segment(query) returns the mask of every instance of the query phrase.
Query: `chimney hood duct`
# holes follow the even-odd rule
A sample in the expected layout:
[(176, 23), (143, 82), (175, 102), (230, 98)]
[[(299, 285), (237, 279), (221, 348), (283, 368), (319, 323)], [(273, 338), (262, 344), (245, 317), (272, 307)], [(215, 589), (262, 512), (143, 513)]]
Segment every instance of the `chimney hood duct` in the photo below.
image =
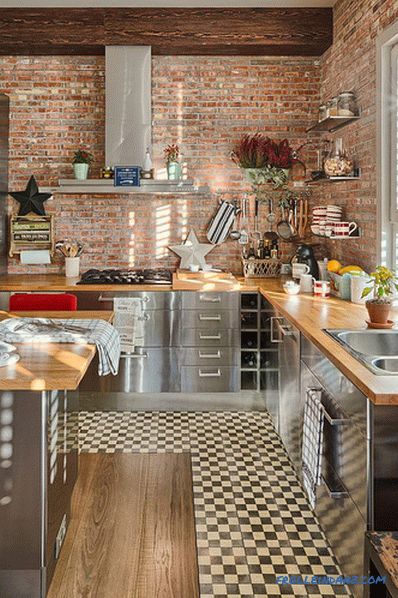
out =
[(126, 165), (143, 166), (146, 148), (151, 146), (152, 139), (151, 96), (151, 46), (107, 46), (105, 56), (105, 87), (106, 109), (105, 144), (105, 158), (107, 166)]

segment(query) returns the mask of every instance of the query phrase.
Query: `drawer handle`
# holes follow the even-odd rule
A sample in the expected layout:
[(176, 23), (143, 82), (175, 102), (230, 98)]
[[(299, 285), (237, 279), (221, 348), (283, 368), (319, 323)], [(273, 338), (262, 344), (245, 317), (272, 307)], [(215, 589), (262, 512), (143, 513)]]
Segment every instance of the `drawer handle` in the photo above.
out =
[(211, 315), (209, 315), (199, 314), (199, 320), (202, 321), (221, 321), (221, 314)]
[(221, 357), (221, 353), (219, 350), (215, 353), (204, 353), (200, 351), (199, 352), (199, 357), (205, 359), (220, 359)]
[(200, 369), (199, 370), (199, 377), (203, 378), (206, 377), (213, 377), (213, 378), (217, 377), (217, 378), (221, 377), (221, 373), (220, 369), (214, 372), (207, 372)]
[(134, 359), (144, 359), (148, 358), (148, 353), (144, 352), (143, 353), (131, 352), (123, 352), (120, 354), (120, 358), (127, 359), (129, 358)]
[(221, 303), (221, 296), (210, 296), (201, 294), (199, 298), (199, 301), (205, 303)]
[(214, 335), (210, 335), (202, 333), (200, 333), (199, 336), (200, 340), (221, 340), (221, 333), (216, 334)]
[(98, 300), (97, 300), (99, 303), (112, 302), (114, 301), (114, 297), (104, 297), (103, 295), (99, 295)]
[[(345, 424), (349, 423), (349, 419), (347, 418), (333, 418), (328, 412), (323, 404), (321, 402), (321, 407), (325, 418), (331, 426), (336, 426)], [(308, 396), (311, 393), (317, 393), (321, 395), (322, 397), (322, 389), (320, 388), (308, 388), (306, 392)]]
[(330, 498), (337, 499), (348, 498), (349, 496), (348, 492), (344, 490), (333, 490), (329, 485), (326, 479), (323, 475), (322, 478), (328, 494)]

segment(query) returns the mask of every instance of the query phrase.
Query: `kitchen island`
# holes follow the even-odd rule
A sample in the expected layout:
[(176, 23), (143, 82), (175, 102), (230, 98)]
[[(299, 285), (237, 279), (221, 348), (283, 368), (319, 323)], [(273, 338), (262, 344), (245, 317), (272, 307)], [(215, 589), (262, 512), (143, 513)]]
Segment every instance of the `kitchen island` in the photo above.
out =
[[(16, 345), (20, 358), (16, 364), (0, 368), (0, 419), (1, 425), (0, 448), (0, 595), (4, 598), (44, 598), (49, 583), (52, 577), (69, 521), (71, 496), (77, 475), (78, 388), (96, 352), (95, 347), (87, 344), (25, 343)], [(31, 317), (100, 317), (108, 321), (112, 320), (113, 312), (104, 311), (100, 316), (91, 312), (46, 313), (40, 312), (25, 314)], [(0, 319), (22, 316), (1, 311)]]

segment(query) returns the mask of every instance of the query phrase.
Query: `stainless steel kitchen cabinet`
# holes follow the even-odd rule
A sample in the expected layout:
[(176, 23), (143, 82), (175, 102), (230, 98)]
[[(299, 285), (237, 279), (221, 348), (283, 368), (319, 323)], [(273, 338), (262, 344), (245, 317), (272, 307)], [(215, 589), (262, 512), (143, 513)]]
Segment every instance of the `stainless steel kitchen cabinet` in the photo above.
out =
[(300, 391), (300, 332), (283, 317), (277, 316), (272, 318), (272, 340), (278, 344), (279, 378), (278, 431), (291, 460), (299, 474), (302, 466), (301, 451), (301, 444), (303, 424), (303, 403)]

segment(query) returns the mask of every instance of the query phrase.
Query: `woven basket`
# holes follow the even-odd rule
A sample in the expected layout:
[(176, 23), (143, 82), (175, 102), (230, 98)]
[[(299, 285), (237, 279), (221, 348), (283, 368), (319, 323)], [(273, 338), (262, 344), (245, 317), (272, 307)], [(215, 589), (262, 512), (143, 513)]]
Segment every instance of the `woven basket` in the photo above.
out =
[(242, 259), (243, 267), (243, 274), (245, 278), (274, 278), (279, 276), (281, 271), (282, 261), (275, 259)]

